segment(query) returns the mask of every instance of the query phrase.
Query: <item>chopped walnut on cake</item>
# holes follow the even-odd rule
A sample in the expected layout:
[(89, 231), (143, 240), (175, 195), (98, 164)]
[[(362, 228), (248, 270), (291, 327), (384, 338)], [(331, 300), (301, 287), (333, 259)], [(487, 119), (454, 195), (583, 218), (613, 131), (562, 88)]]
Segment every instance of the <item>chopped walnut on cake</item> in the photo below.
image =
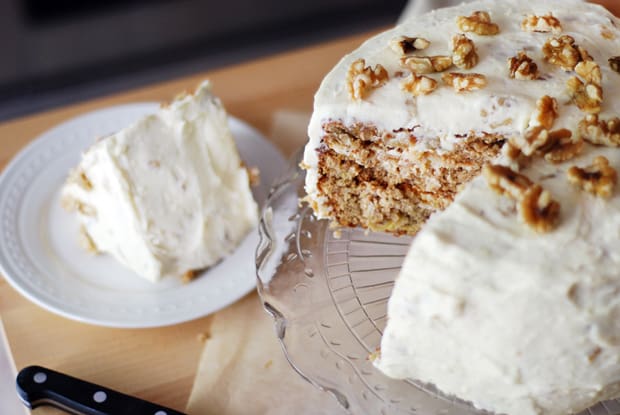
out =
[(617, 173), (615, 169), (609, 165), (608, 159), (603, 156), (598, 156), (593, 161), (592, 165), (582, 168), (575, 166), (571, 167), (567, 172), (569, 182), (579, 187), (584, 190), (597, 196), (606, 198), (610, 197), (617, 181)]
[(553, 144), (550, 140), (549, 132), (545, 127), (538, 125), (539, 126), (534, 126), (527, 129), (522, 136), (517, 136), (510, 140), (511, 145), (518, 149), (526, 156), (530, 156), (539, 151), (543, 152)]
[(461, 16), (457, 17), (457, 24), (460, 30), (464, 32), (472, 32), (482, 36), (495, 35), (499, 33), (499, 26), (491, 21), (489, 13), (485, 11), (475, 11), (469, 16)]
[(602, 82), (602, 75), (600, 67), (595, 61), (591, 60), (585, 60), (578, 63), (575, 67), (575, 71), (578, 75), (584, 79), (586, 83), (590, 83), (601, 86)]
[(425, 49), (430, 45), (429, 41), (425, 39), (420, 37), (399, 36), (390, 40), (390, 47), (396, 52), (401, 55), (408, 55), (417, 51)]
[(528, 188), (534, 184), (527, 176), (514, 171), (508, 167), (494, 164), (489, 164), (484, 166), (483, 170), (483, 174), (490, 188), (501, 195), (508, 196), (516, 200), (520, 199)]
[(601, 107), (603, 99), (603, 91), (601, 86), (593, 83), (584, 83), (577, 77), (571, 77), (567, 82), (568, 91), (572, 101), (578, 108), (585, 112), (592, 114), (597, 114), (601, 111)]
[(432, 56), (430, 57), (432, 66), (436, 73), (437, 72), (442, 72), (450, 68), (453, 64), (453, 60), (451, 56), (437, 55), (439, 56)]
[(558, 117), (558, 104), (555, 98), (546, 95), (537, 100), (536, 110), (532, 116), (529, 127), (522, 136), (513, 137), (509, 142), (509, 144), (513, 150), (507, 154), (508, 158), (512, 160), (516, 159), (522, 154), (527, 157), (535, 155), (543, 156), (548, 161), (552, 163), (558, 163), (566, 161), (575, 157), (583, 150), (583, 141), (580, 137), (574, 138), (570, 130), (563, 128), (552, 131), (551, 130), (555, 121)]
[(556, 130), (549, 132), (549, 139), (550, 143), (554, 143), (544, 152), (544, 157), (547, 161), (555, 164), (565, 162), (578, 156), (583, 151), (584, 145), (584, 140), (579, 137), (574, 138), (571, 130), (563, 128), (563, 129)]
[(474, 42), (466, 36), (462, 34), (457, 34), (452, 39), (452, 60), (455, 66), (456, 66), (460, 69), (471, 69), (478, 63), (479, 59)]
[(438, 82), (430, 77), (423, 76), (419, 76), (415, 74), (411, 74), (401, 85), (404, 90), (410, 93), (414, 96), (427, 95), (434, 91), (438, 86)]
[(442, 77), (442, 79), (446, 85), (451, 86), (458, 92), (467, 92), (482, 89), (487, 85), (487, 80), (484, 75), (475, 73), (460, 73), (453, 72), (449, 73), (445, 73)]
[(349, 92), (349, 96), (354, 100), (361, 100), (365, 98), (370, 91), (383, 85), (388, 79), (388, 73), (382, 65), (376, 64), (374, 68), (367, 66), (364, 59), (358, 59), (352, 63), (347, 74), (347, 88)]
[(544, 233), (549, 232), (556, 228), (559, 220), (560, 204), (551, 198), (551, 194), (540, 185), (536, 184), (526, 190), (519, 202), (518, 209), (524, 222), (532, 229), (539, 233)]
[(514, 152), (513, 156), (508, 158), (515, 159), (521, 154), (525, 156), (531, 156), (535, 155), (544, 157), (548, 161), (552, 163), (560, 163), (572, 159), (581, 153), (583, 149), (584, 143), (582, 139), (578, 137), (574, 139), (571, 131), (567, 129), (561, 129), (549, 131), (541, 126), (536, 126), (528, 129), (522, 137), (516, 138), (509, 142), (512, 148), (519, 150), (519, 153)]
[(545, 190), (539, 185), (534, 183), (526, 176), (516, 172), (506, 166), (489, 164), (483, 168), (483, 174), (490, 188), (501, 195), (505, 195), (516, 201), (521, 216), (525, 223), (534, 230), (541, 233), (548, 232), (554, 229), (557, 225), (559, 216), (560, 206), (558, 202), (553, 200), (549, 192)]
[(579, 133), (584, 140), (596, 145), (602, 145), (610, 147), (616, 147), (620, 146), (620, 117), (614, 117), (606, 121), (601, 119), (595, 114), (588, 114), (579, 124)]
[(565, 71), (569, 71), (573, 70), (582, 57), (573, 37), (566, 35), (562, 35), (562, 36), (550, 38), (543, 46), (542, 50), (545, 58), (549, 63), (559, 66)]
[(511, 78), (521, 80), (534, 80), (538, 78), (538, 67), (536, 63), (524, 52), (520, 51), (517, 56), (509, 58), (508, 61), (509, 74)]
[(545, 95), (536, 101), (536, 110), (533, 115), (529, 126), (541, 126), (546, 129), (551, 129), (555, 121), (559, 116), (558, 109), (558, 104), (556, 99), (547, 95)]
[(550, 33), (558, 34), (562, 32), (562, 27), (560, 21), (550, 13), (546, 15), (541, 16), (533, 15), (529, 15), (521, 22), (521, 27), (524, 31), (533, 32), (547, 33), (552, 32)]
[(445, 71), (451, 67), (453, 63), (451, 56), (409, 56), (401, 58), (401, 65), (409, 69), (414, 73), (419, 75)]

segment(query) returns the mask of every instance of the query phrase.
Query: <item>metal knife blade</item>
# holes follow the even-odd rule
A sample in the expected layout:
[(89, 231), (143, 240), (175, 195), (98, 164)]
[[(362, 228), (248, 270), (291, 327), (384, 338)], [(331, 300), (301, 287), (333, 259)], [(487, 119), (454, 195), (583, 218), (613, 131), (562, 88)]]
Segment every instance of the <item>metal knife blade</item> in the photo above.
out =
[(111, 389), (82, 380), (39, 366), (29, 366), (19, 372), (16, 379), (16, 386), (18, 394), (25, 405), (31, 409), (44, 405), (51, 405), (73, 414), (82, 415), (186, 415), (186, 414), (134, 397), (120, 393)]

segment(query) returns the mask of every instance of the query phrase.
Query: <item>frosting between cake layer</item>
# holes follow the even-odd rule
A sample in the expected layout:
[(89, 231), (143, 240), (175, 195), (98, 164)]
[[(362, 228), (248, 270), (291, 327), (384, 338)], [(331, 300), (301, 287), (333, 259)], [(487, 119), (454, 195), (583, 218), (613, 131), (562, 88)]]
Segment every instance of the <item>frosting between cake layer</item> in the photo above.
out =
[(181, 97), (152, 115), (147, 116), (115, 134), (101, 139), (85, 152), (79, 165), (73, 175), (83, 175), (84, 180), (69, 179), (63, 189), (63, 198), (70, 204), (78, 202), (78, 218), (98, 251), (109, 253), (126, 266), (145, 278), (155, 281), (166, 275), (181, 275), (188, 271), (198, 270), (212, 265), (234, 250), (240, 241), (257, 222), (257, 207), (250, 190), (247, 171), (243, 168), (233, 139), (228, 127), (227, 115), (220, 101), (210, 91), (210, 83), (204, 82), (194, 94)]

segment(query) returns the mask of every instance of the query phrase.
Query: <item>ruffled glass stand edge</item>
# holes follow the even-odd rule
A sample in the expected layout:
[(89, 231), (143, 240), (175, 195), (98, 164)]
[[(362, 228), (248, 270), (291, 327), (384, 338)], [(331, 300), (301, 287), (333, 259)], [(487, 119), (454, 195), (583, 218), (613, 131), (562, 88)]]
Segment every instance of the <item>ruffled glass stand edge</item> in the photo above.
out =
[[(401, 237), (355, 229), (341, 229), (336, 236), (328, 221), (316, 219), (307, 203), (303, 202), (305, 173), (298, 167), (302, 156), (300, 151), (293, 157), (287, 170), (272, 187), (262, 212), (259, 225), (259, 244), (256, 251), (257, 289), (266, 310), (274, 319), (276, 333), (286, 357), (294, 370), (305, 380), (334, 396), (340, 404), (354, 414), (479, 415), (489, 412), (477, 410), (467, 403), (440, 393), (432, 386), (420, 382), (396, 380), (386, 377), (373, 366), (370, 355), (377, 350), (386, 321), (387, 302), (395, 279), (411, 241), (410, 237)], [(620, 402), (608, 401), (594, 406), (579, 415), (620, 415)]]

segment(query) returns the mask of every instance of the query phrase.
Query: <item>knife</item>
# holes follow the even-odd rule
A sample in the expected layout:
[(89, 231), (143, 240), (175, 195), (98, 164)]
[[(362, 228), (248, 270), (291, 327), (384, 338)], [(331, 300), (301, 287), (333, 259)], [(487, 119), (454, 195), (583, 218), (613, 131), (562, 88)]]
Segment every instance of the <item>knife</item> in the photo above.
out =
[(19, 372), (16, 379), (16, 386), (18, 394), (25, 405), (31, 409), (44, 405), (51, 405), (73, 414), (80, 415), (187, 415), (177, 411), (91, 383), (39, 366), (29, 366)]

